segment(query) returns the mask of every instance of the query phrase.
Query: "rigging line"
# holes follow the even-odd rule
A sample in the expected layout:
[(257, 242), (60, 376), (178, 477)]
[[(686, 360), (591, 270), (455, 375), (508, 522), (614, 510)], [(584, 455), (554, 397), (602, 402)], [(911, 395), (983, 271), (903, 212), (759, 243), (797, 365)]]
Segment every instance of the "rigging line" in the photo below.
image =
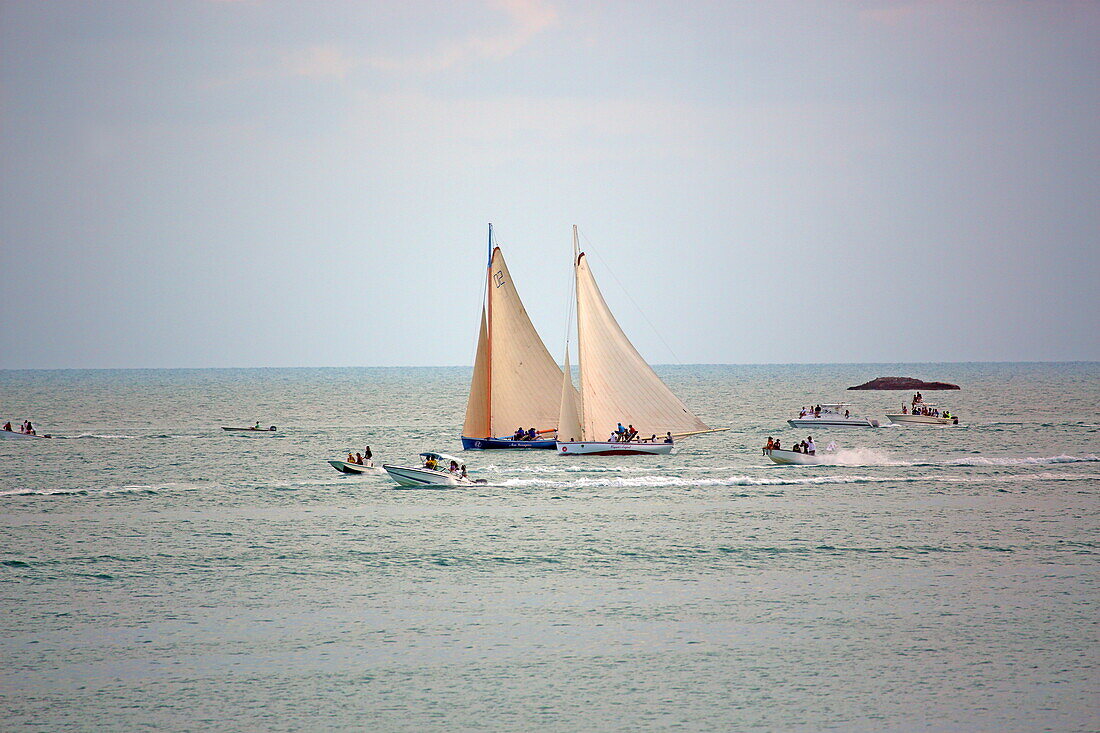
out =
[[(644, 311), (633, 298), (630, 294), (629, 290), (625, 288), (615, 275), (614, 270), (603, 259), (596, 249), (595, 254), (602, 264), (642, 316), (653, 332), (673, 357), (678, 365), (684, 365), (676, 353), (664, 339), (646, 315)], [(581, 236), (590, 246), (592, 244), (585, 234), (578, 229)]]

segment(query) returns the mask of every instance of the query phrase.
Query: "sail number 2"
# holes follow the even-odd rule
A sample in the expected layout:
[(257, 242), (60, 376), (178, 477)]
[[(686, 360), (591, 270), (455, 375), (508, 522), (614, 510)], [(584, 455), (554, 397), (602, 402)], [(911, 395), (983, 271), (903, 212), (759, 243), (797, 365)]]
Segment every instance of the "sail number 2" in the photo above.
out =
[(503, 272), (498, 270), (494, 273), (493, 278), (496, 284), (495, 287), (499, 288), (500, 287), (505, 284)]

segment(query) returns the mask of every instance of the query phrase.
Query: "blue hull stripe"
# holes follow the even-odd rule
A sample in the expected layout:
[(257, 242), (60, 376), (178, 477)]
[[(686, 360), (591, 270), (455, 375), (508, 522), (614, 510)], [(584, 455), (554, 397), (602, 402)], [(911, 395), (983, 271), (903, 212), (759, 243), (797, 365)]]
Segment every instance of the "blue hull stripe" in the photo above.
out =
[(463, 450), (506, 449), (556, 449), (556, 440), (515, 441), (510, 439), (500, 438), (473, 438), (461, 436)]

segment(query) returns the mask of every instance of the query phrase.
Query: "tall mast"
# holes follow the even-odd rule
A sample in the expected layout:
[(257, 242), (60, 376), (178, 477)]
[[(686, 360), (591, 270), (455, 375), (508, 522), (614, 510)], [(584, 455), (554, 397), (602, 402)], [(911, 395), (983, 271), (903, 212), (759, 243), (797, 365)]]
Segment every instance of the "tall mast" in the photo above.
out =
[(581, 441), (586, 440), (585, 429), (584, 410), (583, 375), (584, 374), (583, 359), (584, 348), (580, 331), (580, 295), (577, 278), (578, 273), (577, 269), (580, 255), (578, 231), (577, 225), (573, 224), (573, 257), (574, 287), (578, 342), (577, 353), (578, 372), (580, 377), (580, 383), (578, 387), (578, 414), (581, 431)]
[(488, 223), (488, 250), (486, 291), (487, 307), (487, 379), (486, 402), (486, 412), (489, 435), (485, 437), (494, 437), (492, 413), (492, 326), (493, 322), (492, 313), (492, 273), (493, 243), (492, 224)]

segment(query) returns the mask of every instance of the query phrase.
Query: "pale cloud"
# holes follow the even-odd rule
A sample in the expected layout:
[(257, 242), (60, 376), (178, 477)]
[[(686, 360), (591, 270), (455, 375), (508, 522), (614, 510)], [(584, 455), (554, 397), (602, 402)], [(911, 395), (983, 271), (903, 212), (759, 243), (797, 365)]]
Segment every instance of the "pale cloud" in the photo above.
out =
[(320, 45), (294, 52), (284, 59), (284, 67), (296, 76), (318, 79), (329, 78), (343, 78), (358, 65), (358, 61), (335, 46), (327, 45)]
[(375, 56), (368, 59), (368, 63), (378, 69), (430, 73), (446, 70), (469, 60), (480, 59), (500, 60), (508, 57), (530, 42), (533, 37), (556, 23), (558, 18), (557, 9), (541, 0), (491, 0), (491, 4), (506, 13), (512, 21), (512, 26), (503, 32), (486, 35), (473, 35), (459, 40), (447, 42), (440, 47), (426, 54), (404, 57)]

